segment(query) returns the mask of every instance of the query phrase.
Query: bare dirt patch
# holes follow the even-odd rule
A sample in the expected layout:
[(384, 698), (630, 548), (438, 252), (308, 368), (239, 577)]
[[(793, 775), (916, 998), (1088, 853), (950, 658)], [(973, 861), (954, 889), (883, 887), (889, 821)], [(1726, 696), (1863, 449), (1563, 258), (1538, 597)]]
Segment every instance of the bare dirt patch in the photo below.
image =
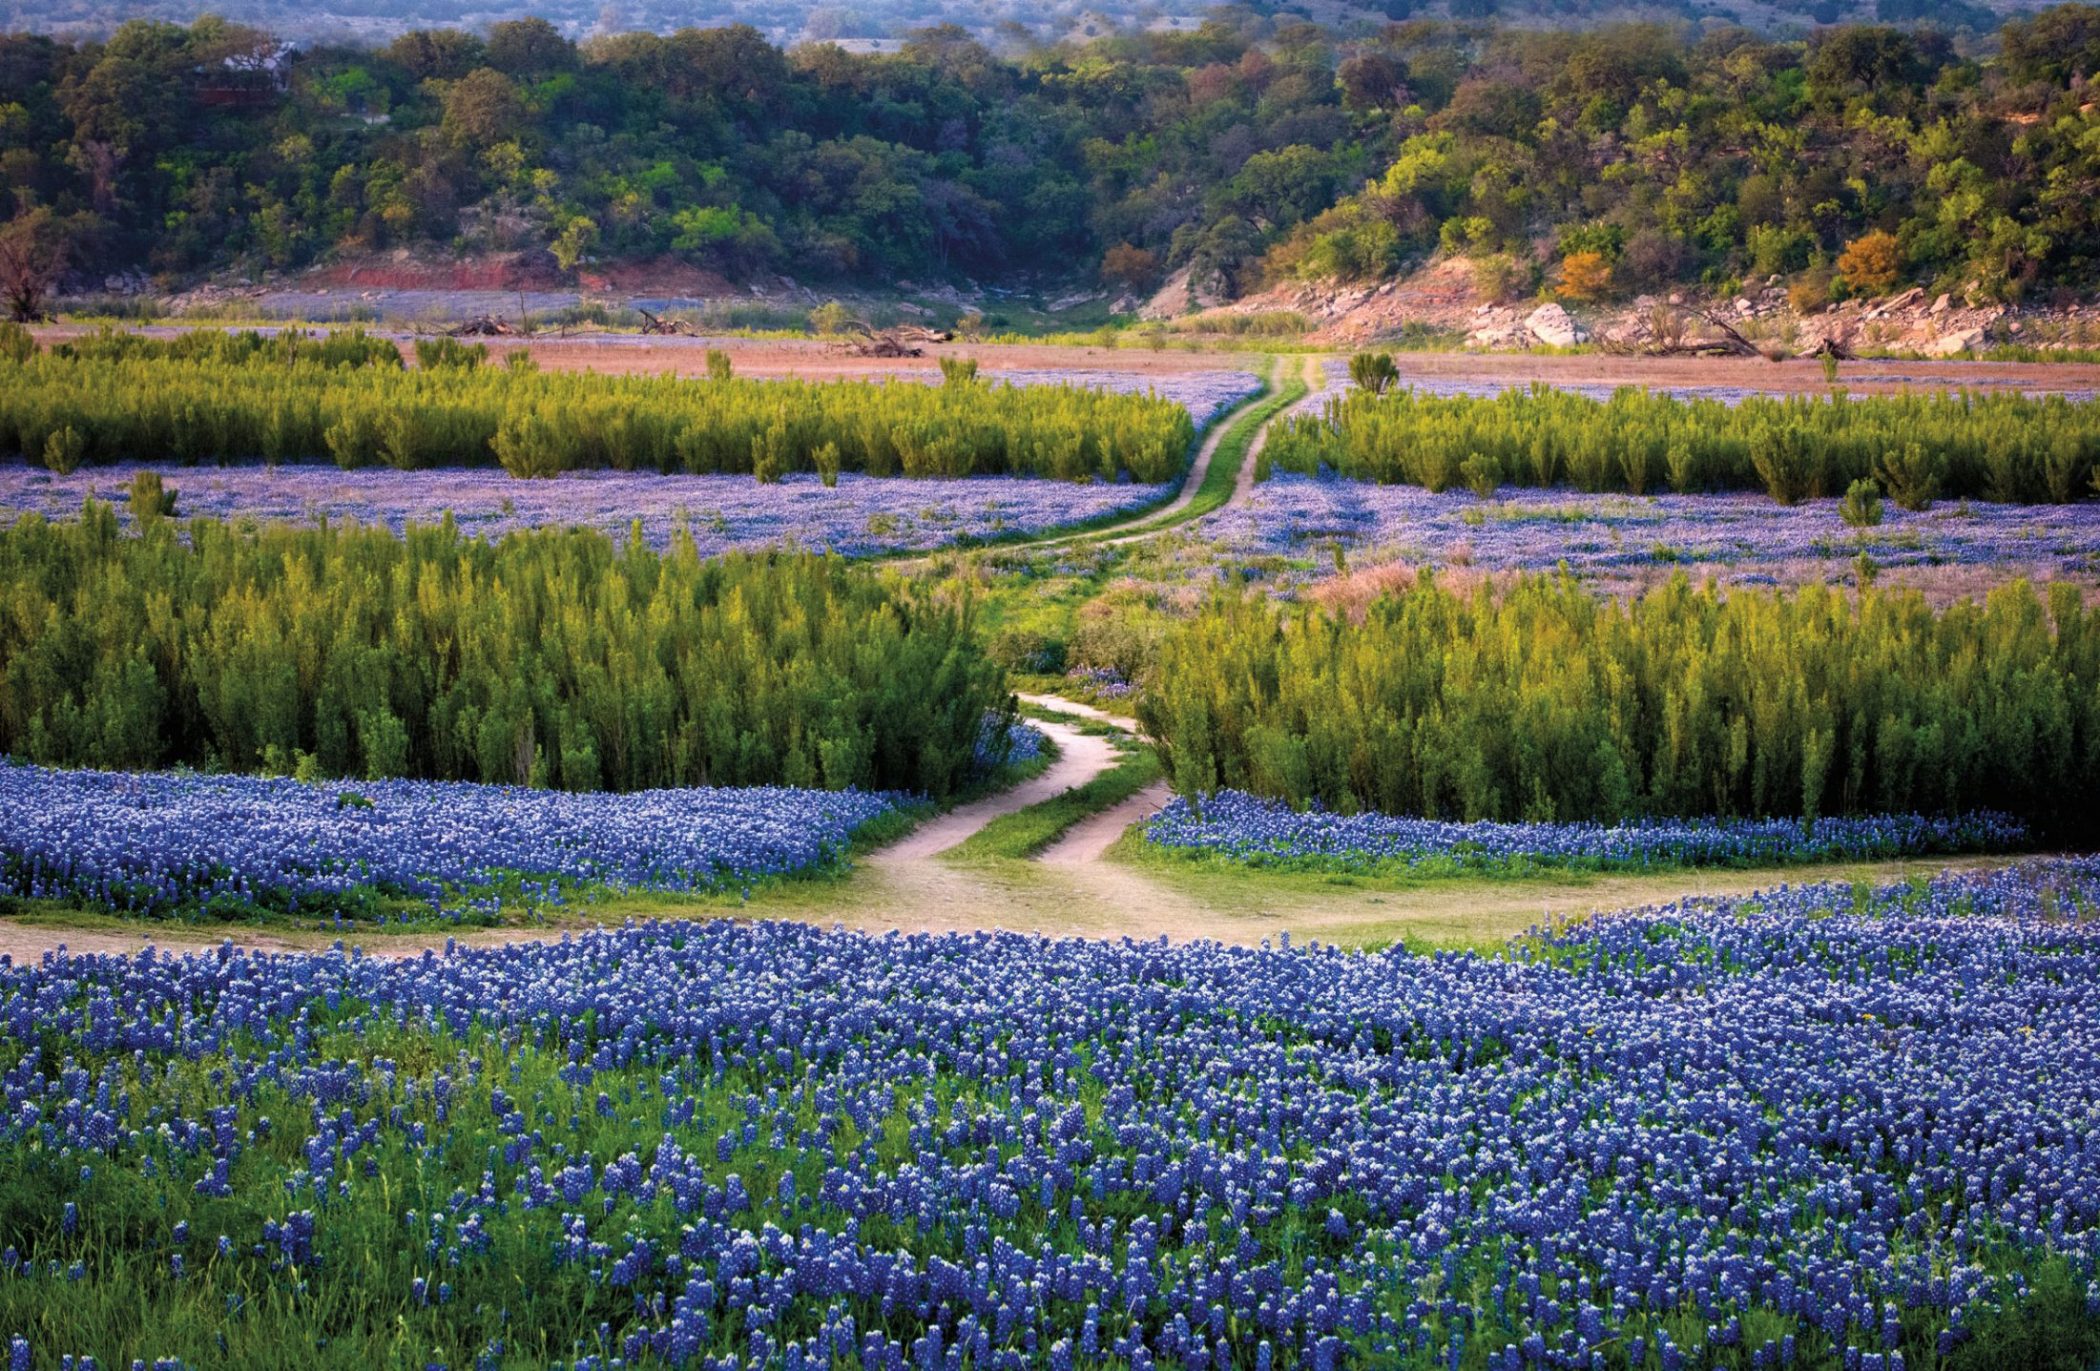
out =
[[(1833, 392), (1816, 361), (1795, 360), (1775, 362), (1742, 358), (1648, 358), (1598, 354), (1452, 353), (1410, 352), (1395, 355), (1403, 385), (1417, 381), (1486, 382), (1520, 386), (1540, 382), (1556, 386), (1633, 386), (1658, 389), (1737, 390), (1773, 394), (1827, 395)], [(1863, 360), (1842, 365), (1838, 387), (1855, 395), (1963, 389), (2083, 394), (2100, 390), (2100, 364), (1909, 360)]]
[(1065, 345), (955, 343), (929, 348), (924, 357), (892, 359), (853, 356), (821, 340), (763, 340), (717, 337), (650, 337), (604, 334), (565, 339), (491, 340), (491, 352), (500, 356), (519, 350), (529, 351), (543, 369), (628, 374), (705, 375), (707, 350), (726, 351), (737, 374), (825, 379), (845, 378), (874, 379), (896, 375), (938, 378), (940, 355), (975, 357), (986, 373), (1018, 371), (1107, 371), (1140, 376), (1175, 376), (1202, 372), (1247, 370), (1248, 359), (1244, 354), (1166, 352)]

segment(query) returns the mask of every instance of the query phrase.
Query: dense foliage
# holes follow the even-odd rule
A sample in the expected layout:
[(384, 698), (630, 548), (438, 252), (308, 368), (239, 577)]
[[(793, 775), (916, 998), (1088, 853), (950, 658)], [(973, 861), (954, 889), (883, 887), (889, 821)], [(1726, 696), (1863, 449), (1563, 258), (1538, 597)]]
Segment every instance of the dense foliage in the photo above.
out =
[(2081, 861), (1876, 889), (1820, 886), (1619, 916), (1538, 939), (1509, 958), (1049, 940), (1013, 934), (873, 936), (776, 923), (646, 924), (554, 942), (398, 960), (351, 955), (63, 956), (0, 967), (1, 1337), (19, 1338), (20, 1365), (174, 1357), (191, 1366), (915, 1367), (990, 1370), (1625, 1367), (1947, 1368), (2088, 1365), (2099, 1351), (2100, 1159), (2089, 1123), (2100, 1080), (2096, 866)]
[(1167, 638), (1137, 712), (1183, 795), (1227, 788), (1334, 809), (1469, 820), (1614, 821), (1637, 816), (1767, 816), (1999, 810), (2047, 832), (2092, 831), (2100, 765), (2100, 626), (2071, 586), (2054, 586), (2047, 603), (2023, 582), (1937, 613), (1914, 593), (1844, 593), (1817, 585), (1792, 593), (1694, 589), (1681, 578), (1630, 602), (1599, 599), (1569, 579), (1528, 577), (1501, 593), (1454, 594), (1433, 582), (1372, 603), (1361, 623), (1328, 612), (1222, 597)]
[[(1346, 39), (1297, 19), (1228, 10), (1193, 32), (1120, 36), (1002, 59), (954, 27), (923, 31), (894, 55), (858, 55), (821, 43), (779, 51), (748, 27), (601, 35), (578, 47), (540, 20), (407, 34), (380, 50), (325, 45), (282, 55), (265, 35), (210, 18), (188, 28), (142, 21), (78, 45), (28, 35), (0, 40), (0, 128), (14, 204), (82, 270), (299, 267), (328, 253), (412, 246), (533, 251), (561, 271), (598, 259), (675, 258), (732, 275), (766, 269), (879, 281), (1099, 264), (1109, 284), (1145, 290), (1182, 265), (1203, 285), (1242, 289), (1267, 273), (1380, 275), (1441, 249), (1471, 254), (1492, 290), (1521, 294), (1549, 277), (1574, 292), (1637, 289), (1677, 279), (1794, 275), (1813, 293), (1880, 290), (1908, 278), (1996, 296), (2091, 279), (2100, 256), (2099, 163), (2083, 81), (2100, 68), (2100, 9), (2073, 3), (2007, 24), (2000, 51), (1956, 49), (1942, 33), (1848, 24), (1783, 42), (1724, 25), (1622, 26), (1584, 33), (1421, 20)], [(1974, 8), (1881, 0), (1887, 18), (1945, 17)], [(1378, 7), (1406, 19), (1413, 0)]]
[(2018, 821), (1988, 813), (1935, 817), (1912, 814), (1825, 817), (1806, 823), (1793, 819), (1660, 819), (1608, 824), (1589, 822), (1456, 822), (1363, 812), (1345, 815), (1322, 809), (1298, 810), (1283, 803), (1224, 789), (1201, 797), (1175, 796), (1145, 823), (1145, 839), (1156, 848), (1188, 856), (1212, 856), (1250, 865), (1368, 873), (1469, 872), (1510, 873), (1537, 869), (1630, 870), (1702, 866), (1763, 866), (1841, 860), (1880, 860), (1923, 855), (2013, 850), (2025, 846), (2030, 835)]
[(759, 786), (580, 794), (458, 782), (368, 781), (347, 785), (225, 775), (70, 771), (0, 764), (0, 894), (57, 901), (120, 914), (230, 918), (279, 913), (338, 921), (398, 913), (484, 921), (612, 891), (712, 892), (837, 862), (859, 827), (892, 812), (897, 796)]
[(836, 560), (806, 556), (700, 558), (686, 538), (662, 553), (586, 531), (520, 533), (489, 545), (445, 526), (387, 530), (267, 528), (254, 534), (204, 519), (124, 537), (109, 507), (92, 504), (78, 523), (23, 518), (0, 538), (0, 751), (45, 764), (138, 768), (180, 763), (224, 769), (528, 783), (574, 790), (765, 784), (951, 793), (967, 776), (986, 713), (1007, 713), (1002, 674), (978, 650), (969, 610), (911, 600)]
[(1853, 481), (1870, 480), (1906, 509), (1922, 509), (1939, 497), (1976, 497), (2005, 502), (2071, 502), (2094, 494), (2100, 461), (2100, 406), (2014, 393), (1923, 393), (1830, 398), (1747, 396), (1734, 405), (1711, 399), (1682, 399), (1627, 386), (1603, 402), (1541, 385), (1488, 397), (1436, 396), (1403, 389), (1381, 396), (1358, 391), (1330, 402), (1320, 414), (1288, 417), (1273, 430), (1263, 454), (1264, 468), (1312, 474), (1325, 468), (1352, 478), (1419, 485), (1435, 492), (1464, 483), (1487, 493), (1504, 482), (1535, 486), (1569, 485), (1586, 492), (1763, 488), (1782, 503), (1844, 495)]
[(535, 372), (461, 365), (402, 370), (398, 359), (348, 366), (264, 354), (236, 361), (209, 344), (192, 356), (155, 355), (112, 343), (0, 362), (0, 449), (59, 466), (150, 457), (180, 462), (333, 459), (344, 468), (383, 464), (405, 469), (498, 463), (515, 476), (547, 476), (579, 468), (756, 474), (763, 481), (806, 470), (835, 480), (840, 471), (948, 477), (982, 473), (1157, 482), (1174, 478), (1185, 467), (1194, 429), (1187, 409), (1158, 395), (1106, 393), (1083, 387), (716, 379)]

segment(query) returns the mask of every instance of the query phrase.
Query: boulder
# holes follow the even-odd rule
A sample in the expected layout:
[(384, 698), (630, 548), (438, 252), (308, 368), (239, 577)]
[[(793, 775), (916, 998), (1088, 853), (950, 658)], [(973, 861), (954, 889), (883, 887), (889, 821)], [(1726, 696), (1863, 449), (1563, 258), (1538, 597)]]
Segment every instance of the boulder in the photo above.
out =
[(1919, 350), (1923, 355), (1937, 357), (1953, 356), (1966, 351), (1980, 350), (1987, 346), (1987, 335), (1983, 329), (1969, 329), (1944, 335), (1925, 344)]
[(1525, 320), (1525, 325), (1534, 337), (1548, 346), (1570, 347), (1589, 341), (1589, 332), (1558, 303), (1548, 303), (1533, 311)]
[(1475, 329), (1467, 336), (1466, 347), (1494, 351), (1520, 350), (1530, 346), (1534, 336), (1522, 327), (1492, 323)]

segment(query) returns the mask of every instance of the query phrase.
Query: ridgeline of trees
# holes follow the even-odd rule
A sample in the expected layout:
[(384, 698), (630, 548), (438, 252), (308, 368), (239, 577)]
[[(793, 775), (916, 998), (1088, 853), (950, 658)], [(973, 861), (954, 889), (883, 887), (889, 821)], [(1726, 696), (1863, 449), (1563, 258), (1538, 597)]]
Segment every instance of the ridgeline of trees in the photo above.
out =
[(2048, 833), (2091, 835), (2100, 769), (2100, 625), (2071, 586), (2052, 587), (2047, 604), (2023, 581), (1936, 613), (1915, 592), (1846, 594), (1820, 586), (1789, 593), (1695, 590), (1682, 578), (1631, 603), (1599, 598), (1569, 580), (1536, 576), (1498, 594), (1457, 595), (1431, 582), (1374, 603), (1361, 623), (1320, 610), (1222, 598), (1168, 637), (1137, 711), (1178, 792), (1199, 795), (1225, 786), (1303, 804), (1459, 819), (1614, 820), (1647, 815), (1812, 815), (2002, 809)]
[(968, 610), (911, 600), (835, 559), (783, 555), (702, 560), (683, 538), (665, 555), (588, 532), (532, 532), (485, 544), (444, 525), (412, 528), (403, 539), (381, 531), (272, 528), (252, 536), (213, 520), (148, 520), (142, 537), (121, 536), (113, 510), (91, 501), (81, 521), (53, 525), (31, 515), (0, 532), (0, 753), (54, 765), (211, 768), (541, 784), (576, 790), (748, 784), (896, 788), (946, 796), (967, 778), (986, 715), (1008, 716), (1003, 672), (981, 653)]
[(577, 468), (756, 474), (762, 481), (811, 470), (831, 482), (842, 469), (882, 476), (1036, 475), (1068, 479), (1167, 481), (1183, 471), (1195, 431), (1185, 408), (1156, 395), (1108, 393), (1076, 386), (991, 386), (964, 375), (945, 383), (709, 379), (562, 373), (481, 366), (476, 348), (419, 346), (427, 364), (408, 371), (393, 344), (351, 335), (328, 339), (274, 339), (202, 331), (171, 342), (112, 333), (45, 352), (0, 349), (0, 454), (13, 453), (61, 469), (140, 456), (183, 462), (332, 460), (345, 467), (388, 465), (403, 469), (499, 463), (516, 476), (549, 476)]
[(1605, 401), (1539, 386), (1490, 397), (1443, 397), (1402, 389), (1381, 396), (1360, 390), (1330, 402), (1321, 414), (1289, 417), (1272, 429), (1260, 461), (1263, 477), (1273, 468), (1313, 475), (1324, 467), (1346, 477), (1440, 490), (1463, 483), (1485, 496), (1502, 484), (1573, 487), (1591, 493), (1763, 489), (1782, 503), (1844, 495), (1855, 481), (1870, 481), (1906, 508), (1923, 509), (1939, 497), (2064, 503), (2088, 498), (2100, 480), (2100, 410), (2056, 396), (2032, 397), (2011, 393), (1910, 394), (1845, 398), (1749, 396), (1733, 406), (1713, 399), (1682, 399), (1625, 387)]
[(0, 288), (70, 267), (85, 277), (132, 265), (170, 273), (298, 267), (331, 253), (403, 246), (543, 251), (563, 271), (595, 259), (676, 258), (734, 276), (766, 270), (871, 281), (1097, 266), (1110, 285), (1145, 289), (1179, 266), (1228, 291), (1291, 275), (1382, 276), (1441, 250), (1468, 253), (1490, 291), (1517, 294), (1551, 282), (1573, 297), (1776, 274), (1792, 278), (1802, 304), (1914, 280), (1995, 297), (2092, 282), (2100, 265), (2100, 152), (2085, 79), (2100, 70), (2100, 7), (2071, 3), (2008, 23), (1994, 46), (1928, 29), (1849, 25), (1782, 42), (1740, 28), (1643, 25), (1570, 33), (1415, 20), (1347, 41), (1308, 23), (1232, 10), (1191, 33), (1142, 34), (1003, 60), (953, 27), (922, 31), (899, 55), (859, 56), (822, 43), (781, 52), (746, 27), (610, 35), (575, 46), (542, 20), (410, 33), (377, 50), (325, 46), (283, 55), (264, 34), (219, 20), (128, 23), (105, 42), (0, 39), (0, 170), (13, 199), (0, 241)]

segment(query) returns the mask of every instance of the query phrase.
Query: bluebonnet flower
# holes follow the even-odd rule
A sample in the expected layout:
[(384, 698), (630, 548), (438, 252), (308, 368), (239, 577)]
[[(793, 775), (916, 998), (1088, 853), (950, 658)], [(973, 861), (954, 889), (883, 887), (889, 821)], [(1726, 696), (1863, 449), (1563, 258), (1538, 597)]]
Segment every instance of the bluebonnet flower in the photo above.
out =
[(1236, 791), (1221, 791), (1194, 799), (1175, 796), (1145, 826), (1147, 841), (1167, 849), (1211, 853), (1253, 863), (1301, 863), (1350, 871), (1441, 864), (1478, 871), (1525, 865), (1635, 869), (1660, 866), (1757, 865), (2012, 850), (2030, 840), (2024, 825), (2011, 817), (1988, 812), (1948, 817), (1893, 815), (1819, 818), (1811, 822), (1783, 819), (1656, 819), (1616, 824), (1429, 820), (1369, 812), (1345, 816), (1319, 809), (1301, 810)]
[[(1875, 889), (1810, 884), (1624, 912), (1535, 932), (1498, 956), (1066, 939), (998, 933), (872, 936), (777, 922), (640, 923), (551, 942), (388, 960), (351, 952), (62, 955), (0, 967), (0, 1036), (23, 1047), (0, 1065), (0, 1163), (95, 1164), (134, 1179), (142, 1152), (170, 1157), (159, 1199), (249, 1223), (186, 1279), (234, 1313), (262, 1267), (315, 1287), (360, 1269), (384, 1186), (358, 1164), (378, 1152), (408, 1163), (431, 1198), (389, 1222), (400, 1266), (430, 1274), (366, 1296), (401, 1318), (444, 1304), (458, 1365), (494, 1345), (477, 1311), (504, 1306), (511, 1277), (481, 1257), (533, 1245), (591, 1291), (589, 1323), (502, 1333), (505, 1346), (570, 1346), (577, 1361), (720, 1365), (1033, 1366), (1364, 1368), (1398, 1364), (1587, 1367), (1595, 1364), (1916, 1367), (1964, 1347), (1980, 1317), (2032, 1298), (2021, 1268), (2057, 1262), (2091, 1299), (2100, 1278), (2100, 1154), (2089, 1125), (2100, 1076), (2100, 858), (2030, 862)], [(223, 1144), (242, 1146), (236, 1193), (278, 1208), (199, 1202), (186, 1187)], [(102, 1279), (40, 1252), (18, 1280)], [(52, 1194), (28, 1231), (56, 1229), (66, 1197)], [(279, 1146), (249, 1145), (268, 1107)]]
[[(892, 809), (900, 797), (881, 793), (760, 787), (579, 794), (460, 782), (386, 781), (316, 785), (281, 779), (187, 773), (125, 773), (59, 770), (0, 762), (0, 893), (73, 900), (126, 913), (159, 914), (222, 903), (314, 911), (353, 905), (375, 892), (426, 901), (433, 910), (453, 910), (465, 895), (496, 890), (527, 903), (557, 903), (574, 888), (708, 892), (839, 860), (859, 825)], [(499, 895), (482, 900), (495, 913), (504, 903)]]

